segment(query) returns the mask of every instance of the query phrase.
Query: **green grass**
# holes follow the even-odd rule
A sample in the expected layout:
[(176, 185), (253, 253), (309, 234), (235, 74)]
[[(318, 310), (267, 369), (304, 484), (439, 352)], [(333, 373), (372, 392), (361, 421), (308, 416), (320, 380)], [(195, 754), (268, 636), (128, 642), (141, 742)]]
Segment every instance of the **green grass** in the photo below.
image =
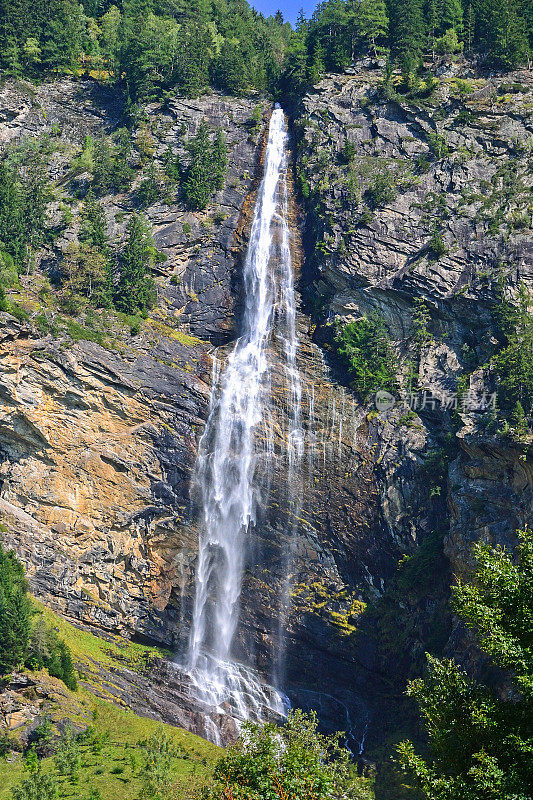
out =
[[(60, 789), (60, 797), (75, 800), (86, 800), (90, 785), (98, 790), (104, 800), (139, 800), (142, 787), (141, 769), (145, 759), (144, 748), (139, 743), (150, 737), (161, 725), (172, 739), (176, 750), (176, 755), (173, 759), (173, 787), (168, 798), (188, 798), (194, 787), (208, 779), (211, 769), (221, 752), (218, 747), (186, 731), (139, 716), (132, 711), (95, 696), (90, 690), (92, 685), (100, 693), (105, 692), (105, 683), (99, 675), (98, 666), (118, 668), (122, 664), (131, 669), (142, 669), (152, 656), (170, 656), (167, 651), (134, 643), (113, 635), (109, 641), (77, 628), (35, 600), (35, 605), (44, 618), (68, 644), (85, 686), (81, 685), (77, 692), (70, 692), (59, 679), (50, 677), (45, 670), (31, 674), (37, 683), (38, 695), (46, 695), (44, 713), (48, 713), (55, 726), (68, 720), (78, 729), (84, 729), (90, 725), (109, 736), (100, 753), (94, 753), (89, 745), (81, 745), (82, 762), (77, 783), (72, 783), (68, 778), (57, 776)], [(19, 755), (13, 764), (0, 757), (0, 800), (12, 800), (11, 788), (28, 775)], [(44, 771), (56, 774), (53, 758), (43, 760)]]
[[(141, 769), (145, 759), (144, 748), (138, 743), (146, 739), (162, 724), (137, 716), (133, 712), (120, 709), (85, 692), (80, 690), (79, 704), (86, 712), (85, 718), (68, 710), (66, 715), (75, 725), (92, 724), (97, 730), (109, 733), (109, 741), (98, 754), (93, 753), (90, 746), (81, 746), (81, 765), (78, 782), (74, 783), (68, 778), (57, 775), (53, 758), (43, 758), (44, 771), (56, 775), (60, 788), (60, 797), (81, 800), (86, 797), (90, 786), (98, 790), (104, 800), (139, 800), (142, 786)], [(167, 725), (162, 725), (173, 740), (177, 754), (173, 761), (173, 783), (188, 788), (209, 778), (212, 767), (221, 752), (219, 748), (194, 735)], [(28, 775), (20, 757), (12, 764), (0, 758), (0, 800), (12, 800), (11, 788)], [(54, 713), (53, 717), (55, 721), (59, 715)], [(95, 711), (97, 719), (92, 719)]]
[(173, 654), (163, 648), (151, 647), (136, 643), (116, 635), (106, 634), (106, 639), (98, 637), (88, 631), (76, 627), (34, 599), (35, 604), (47, 623), (56, 629), (59, 636), (67, 642), (75, 661), (82, 663), (82, 669), (92, 660), (105, 667), (116, 666), (120, 663), (132, 669), (142, 669), (150, 658), (156, 656), (171, 658)]

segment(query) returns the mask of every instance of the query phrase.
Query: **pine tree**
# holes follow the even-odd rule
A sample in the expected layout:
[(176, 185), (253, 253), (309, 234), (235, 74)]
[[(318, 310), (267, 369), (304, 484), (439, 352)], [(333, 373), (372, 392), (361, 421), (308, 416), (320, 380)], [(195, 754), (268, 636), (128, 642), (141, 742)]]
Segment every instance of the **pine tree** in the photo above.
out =
[(93, 162), (93, 178), (91, 186), (93, 193), (98, 196), (107, 194), (111, 189), (113, 177), (113, 159), (111, 147), (108, 141), (105, 137), (100, 137), (94, 141)]
[(467, 53), (471, 51), (473, 46), (475, 31), (475, 14), (472, 0), (470, 0), (467, 4), (464, 16), (464, 36)]
[(211, 66), (210, 73), (213, 82), (216, 87), (229, 92), (238, 96), (243, 95), (250, 87), (250, 82), (248, 76), (248, 72), (241, 49), (237, 44), (226, 40), (223, 44), (219, 54)]
[(91, 189), (86, 196), (82, 215), (80, 233), (80, 241), (85, 242), (99, 251), (104, 254), (108, 251), (107, 223), (103, 206), (96, 199)]
[(405, 83), (409, 83), (409, 76), (416, 71), (421, 54), (425, 46), (425, 22), (422, 10), (421, 0), (390, 0), (389, 11), (391, 38), (391, 52), (401, 67)]
[(484, 50), (491, 62), (508, 68), (514, 68), (527, 61), (529, 49), (526, 19), (522, 16), (519, 0), (476, 0), (475, 8), (477, 44)]
[(454, 29), (458, 35), (462, 34), (463, 28), (463, 10), (460, 0), (441, 0), (440, 5), (440, 32), (443, 33), (450, 29)]
[(126, 230), (126, 243), (119, 260), (119, 279), (115, 292), (115, 304), (118, 309), (129, 314), (145, 311), (154, 305), (156, 298), (156, 292), (155, 285), (150, 273), (154, 260), (155, 250), (148, 225), (141, 215), (133, 214), (128, 222)]
[(22, 664), (27, 650), (31, 627), (31, 608), (29, 599), (27, 595), (28, 585), (24, 575), (23, 565), (16, 557), (13, 551), (5, 551), (0, 542), (0, 675), (7, 675), (13, 668)]
[(184, 194), (187, 205), (194, 210), (201, 210), (206, 207), (211, 197), (213, 190), (212, 153), (209, 137), (209, 129), (205, 120), (203, 118), (196, 134), (188, 143), (188, 148), (191, 155), (191, 160), (184, 186)]
[(15, 171), (7, 166), (4, 162), (0, 162), (0, 247), (12, 256), (18, 268), (22, 267), (25, 257), (25, 234), (23, 216), (23, 206), (20, 191), (20, 181)]
[(218, 129), (212, 148), (211, 160), (213, 173), (213, 186), (215, 190), (223, 189), (227, 168), (227, 150), (225, 134), (222, 129)]
[(367, 43), (373, 52), (375, 57), (377, 55), (376, 42), (383, 39), (387, 36), (389, 23), (386, 6), (384, 0), (361, 0), (358, 6), (355, 22), (359, 34)]

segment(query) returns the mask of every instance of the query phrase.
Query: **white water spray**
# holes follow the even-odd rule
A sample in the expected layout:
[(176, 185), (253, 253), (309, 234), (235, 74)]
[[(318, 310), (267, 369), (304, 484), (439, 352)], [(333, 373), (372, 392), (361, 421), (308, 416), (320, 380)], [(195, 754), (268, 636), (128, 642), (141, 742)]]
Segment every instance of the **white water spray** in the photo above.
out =
[(202, 515), (196, 576), (196, 589), (189, 645), (187, 670), (202, 701), (220, 707), (224, 702), (239, 718), (260, 717), (264, 707), (280, 713), (283, 709), (282, 696), (262, 681), (251, 668), (235, 662), (232, 656), (232, 646), (239, 618), (239, 606), (248, 530), (255, 524), (261, 482), (257, 473), (268, 474), (270, 461), (274, 456), (271, 429), (271, 370), (274, 358), (283, 360), (288, 392), (285, 406), (287, 453), (290, 476), (302, 456), (303, 439), (300, 421), (301, 391), (297, 363), (296, 309), (288, 227), (286, 124), (282, 109), (275, 109), (271, 115), (263, 179), (259, 189), (244, 270), (244, 309), (243, 330), (223, 370), (215, 361), (210, 413), (199, 446), (196, 473)]

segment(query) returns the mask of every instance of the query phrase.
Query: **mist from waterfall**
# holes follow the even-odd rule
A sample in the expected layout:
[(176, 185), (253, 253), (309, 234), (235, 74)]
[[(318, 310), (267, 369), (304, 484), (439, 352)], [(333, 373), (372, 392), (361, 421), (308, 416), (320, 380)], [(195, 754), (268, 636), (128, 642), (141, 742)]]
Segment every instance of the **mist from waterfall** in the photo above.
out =
[(216, 706), (227, 703), (240, 718), (260, 717), (263, 705), (280, 713), (283, 709), (281, 696), (250, 668), (236, 662), (232, 656), (232, 647), (239, 619), (239, 608), (248, 532), (255, 524), (263, 477), (269, 475), (274, 452), (271, 413), (272, 396), (271, 374), (274, 364), (283, 366), (288, 397), (283, 407), (290, 482), (302, 457), (303, 441), (300, 418), (301, 392), (297, 362), (296, 308), (288, 226), (287, 159), (287, 129), (283, 111), (277, 107), (271, 115), (262, 181), (258, 193), (244, 268), (244, 310), (242, 331), (224, 367), (215, 358), (210, 412), (199, 446), (196, 474), (201, 520), (193, 618), (189, 642), (187, 669), (202, 700)]

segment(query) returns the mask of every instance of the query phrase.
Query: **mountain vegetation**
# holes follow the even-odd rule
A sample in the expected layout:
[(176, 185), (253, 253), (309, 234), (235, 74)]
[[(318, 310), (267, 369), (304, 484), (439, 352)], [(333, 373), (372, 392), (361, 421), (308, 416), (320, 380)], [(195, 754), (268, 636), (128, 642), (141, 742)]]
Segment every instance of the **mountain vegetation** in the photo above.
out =
[(488, 65), (499, 68), (513, 68), (529, 61), (533, 44), (533, 11), (529, 0), (506, 0), (500, 3), (488, 0), (362, 0), (359, 4), (348, 0), (326, 0), (319, 4), (309, 20), (301, 14), (290, 39), (281, 85), (286, 93), (293, 96), (315, 81), (322, 73), (342, 71), (356, 58), (369, 54), (388, 59), (388, 70), (394, 65), (401, 69), (404, 86), (413, 89), (418, 82), (417, 75), (424, 55), (445, 54), (449, 56), (460, 53), (479, 58)]
[(238, 94), (254, 90), (263, 92), (273, 85), (278, 77), (290, 28), (280, 15), (267, 18), (251, 9), (246, 0), (169, 0), (125, 0), (121, 3), (67, 0), (29, 3), (24, 0), (2, 0), (0, 7), (0, 69), (5, 74), (40, 79), (60, 74), (87, 75), (109, 84), (123, 86), (131, 103), (157, 99), (177, 91), (194, 98), (213, 85), (220, 89)]
[[(398, 746), (399, 759), (406, 771), (412, 775), (426, 800), (479, 800), (484, 797), (505, 800), (529, 797), (533, 780), (533, 765), (531, 759), (531, 744), (533, 740), (533, 679), (532, 636), (533, 534), (531, 530), (519, 532), (518, 559), (501, 547), (496, 548), (479, 543), (474, 548), (477, 568), (471, 580), (453, 586), (453, 607), (456, 614), (474, 634), (481, 649), (490, 659), (494, 667), (491, 681), (474, 680), (452, 660), (435, 658), (428, 654), (427, 676), (410, 682), (408, 692), (418, 703), (428, 736), (430, 757), (426, 758), (416, 753), (413, 743), (405, 741)], [(504, 692), (497, 688), (503, 681), (507, 684)]]
[(37, 620), (32, 619), (37, 614), (28, 595), (28, 584), (25, 577), (22, 563), (17, 559), (13, 551), (5, 551), (0, 543), (0, 678), (6, 676), (14, 669), (26, 666), (32, 669), (46, 668), (51, 675), (61, 679), (72, 690), (77, 689), (77, 681), (70, 651), (65, 642), (37, 615)]
[[(435, 360), (446, 371), (444, 301), (467, 290), (459, 284), (434, 302), (403, 292), (400, 310), (406, 333), (394, 333), (394, 317), (353, 303), (346, 323), (327, 310), (326, 258), (342, 267), (373, 233), (405, 190), (419, 187), (425, 240), (409, 267), (426, 260), (429, 274), (453, 272), (441, 263), (458, 250), (446, 222), (468, 214), (446, 203), (460, 194), (463, 207), (478, 204), (475, 237), (508, 240), (531, 229), (531, 189), (514, 158), (531, 152), (531, 143), (516, 140), (514, 154), (494, 155), (476, 133), (459, 145), (437, 125), (448, 114), (457, 132), (474, 123), (486, 132), (495, 121), (483, 117), (489, 106), (505, 117), (505, 97), (528, 92), (519, 82), (490, 87), (476, 77), (532, 65), (533, 2), (525, 0), (326, 0), (291, 30), (280, 12), (268, 19), (243, 0), (34, 0), (0, 0), (0, 73), (17, 85), (23, 79), (27, 96), (38, 86), (66, 77), (113, 92), (125, 105), (118, 124), (65, 143), (60, 131), (22, 137), (0, 151), (0, 309), (31, 329), (34, 341), (58, 338), (66, 361), (71, 339), (112, 347), (155, 375), (158, 364), (168, 370), (153, 383), (169, 386), (172, 366), (187, 374), (208, 360), (195, 352), (183, 368), (165, 337), (189, 351), (205, 330), (193, 328), (188, 309), (204, 291), (225, 315), (231, 293), (215, 295), (222, 280), (204, 267), (184, 271), (202, 251), (209, 262), (218, 260), (205, 232), (218, 226), (228, 254), (231, 228), (226, 219), (254, 185), (245, 160), (230, 170), (236, 127), (258, 160), (265, 112), (257, 97), (281, 98), (292, 109), (325, 73), (352, 73), (357, 60), (370, 57), (375, 80), (345, 107), (369, 116), (369, 138), (351, 136), (363, 121), (326, 149), (315, 145), (328, 113), (317, 109), (298, 146), (315, 152), (297, 156), (297, 180), (307, 217), (310, 263), (320, 279), (310, 285), (314, 341), (327, 349), (333, 370), (364, 405), (377, 389), (403, 393), (432, 376), (418, 369), (438, 335), (442, 348)], [(443, 547), (450, 463), (458, 463), (457, 414), (423, 441), (421, 418), (406, 406), (398, 410), (397, 429), (406, 434), (393, 455), (406, 471), (383, 499), (404, 509), (418, 550), (401, 561), (394, 595), (381, 619), (375, 601), (376, 638), (390, 636), (394, 658), (410, 662), (409, 679), (421, 674), (425, 648), (429, 650), (425, 675), (410, 681), (405, 702), (417, 704), (422, 734), (398, 745), (396, 763), (405, 774), (393, 800), (531, 800), (533, 536), (522, 530), (516, 552), (483, 544), (474, 546), (475, 573), (451, 588)], [(95, 637), (42, 609), (30, 598), (22, 562), (0, 545), (0, 677), (6, 688), (14, 672), (61, 692), (65, 713), (54, 703), (27, 740), (0, 735), (0, 765), (0, 800), (161, 800), (174, 797), (192, 800), (371, 800), (375, 790), (372, 769), (357, 775), (340, 735), (321, 735), (315, 715), (293, 710), (283, 726), (246, 724), (237, 744), (224, 753), (175, 730), (129, 714), (94, 696), (121, 703), (95, 672), (99, 665), (135, 670), (162, 653), (144, 646)], [(495, 451), (513, 446), (525, 474), (533, 420), (533, 323), (531, 295), (522, 283), (514, 295), (493, 278), (482, 303), (488, 329), (457, 345), (457, 369), (450, 382), (458, 397), (483, 376), (499, 404), (471, 424), (472, 437), (490, 433)], [(179, 117), (171, 138), (156, 118), (180, 98), (199, 98), (233, 94), (250, 118), (225, 128), (233, 109), (210, 121)], [(426, 137), (415, 155), (413, 135), (399, 140), (402, 156), (384, 157), (374, 122), (375, 108), (403, 104)], [(474, 159), (476, 142), (490, 161), (502, 160), (474, 194), (474, 185), (446, 192), (424, 186), (424, 176), (438, 169), (456, 175)], [(441, 655), (450, 630), (433, 624), (431, 605), (459, 619), (459, 636), (475, 654), (473, 664)], [(353, 595), (353, 612), (332, 611), (349, 644), (366, 606), (356, 588), (337, 592), (337, 603)], [(150, 474), (150, 485), (171, 498), (173, 519), (180, 507), (173, 492), (190, 467), (168, 463), (169, 488)], [(427, 490), (428, 518), (415, 517), (407, 485), (413, 482)], [(374, 443), (396, 424), (373, 411), (365, 416)], [(347, 306), (373, 256), (357, 263), (343, 287)], [(143, 325), (147, 350), (136, 349), (138, 340), (108, 343), (119, 322), (136, 338)], [(200, 411), (191, 425), (180, 417), (175, 452), (196, 432)], [(388, 582), (402, 538), (398, 533), (382, 572)], [(481, 490), (475, 499), (481, 529), (491, 531)], [(355, 512), (339, 540), (349, 556)], [(174, 419), (157, 441), (163, 453), (176, 425)], [(104, 455), (102, 466), (125, 473), (127, 466)], [(385, 443), (376, 466), (392, 475)], [(476, 78), (437, 71), (460, 64)], [(437, 598), (427, 596), (436, 571), (440, 571)], [(406, 454), (414, 452), (418, 479), (412, 479)], [(415, 584), (420, 593), (415, 603), (405, 601)], [(174, 241), (171, 259), (157, 249)], [(441, 108), (437, 88), (450, 90)], [(469, 263), (481, 283), (490, 278)], [(186, 403), (199, 392), (185, 386)], [(215, 207), (227, 188), (230, 202)], [(333, 229), (345, 213), (345, 231)], [(384, 543), (372, 540), (372, 558)], [(353, 490), (362, 511), (367, 499)], [(479, 88), (479, 105), (467, 102)], [(232, 334), (229, 319), (220, 341)], [(293, 126), (296, 140), (306, 126)], [(379, 297), (388, 292), (385, 274)]]

